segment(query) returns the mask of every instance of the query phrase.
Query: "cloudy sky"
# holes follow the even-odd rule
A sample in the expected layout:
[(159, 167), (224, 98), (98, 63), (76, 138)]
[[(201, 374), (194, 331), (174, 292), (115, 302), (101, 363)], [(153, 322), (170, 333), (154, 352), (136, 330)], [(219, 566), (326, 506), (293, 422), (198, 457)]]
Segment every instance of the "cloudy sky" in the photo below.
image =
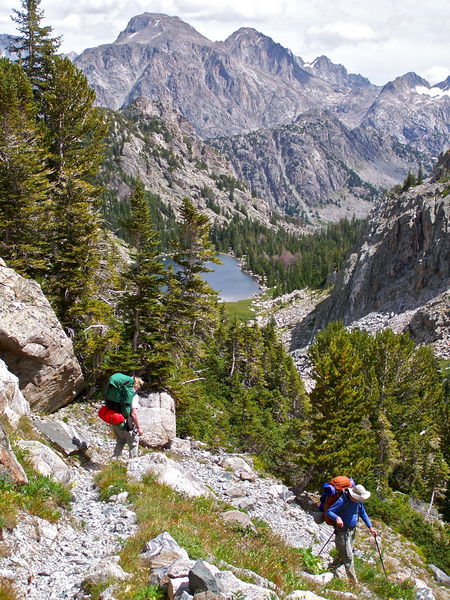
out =
[[(415, 71), (433, 83), (443, 80), (450, 72), (450, 2), (446, 0), (331, 0), (74, 0), (41, 0), (41, 7), (45, 10), (46, 24), (52, 25), (55, 34), (63, 35), (63, 51), (81, 52), (84, 48), (112, 42), (124, 28), (131, 17), (144, 12), (159, 12), (182, 18), (211, 40), (223, 40), (240, 27), (252, 27), (292, 50), (297, 55), (308, 61), (323, 53), (334, 61), (345, 65), (350, 72), (361, 73), (375, 83), (382, 84), (409, 71)], [(9, 17), (13, 8), (20, 8), (20, 0), (0, 0), (0, 33), (14, 33), (14, 26)]]

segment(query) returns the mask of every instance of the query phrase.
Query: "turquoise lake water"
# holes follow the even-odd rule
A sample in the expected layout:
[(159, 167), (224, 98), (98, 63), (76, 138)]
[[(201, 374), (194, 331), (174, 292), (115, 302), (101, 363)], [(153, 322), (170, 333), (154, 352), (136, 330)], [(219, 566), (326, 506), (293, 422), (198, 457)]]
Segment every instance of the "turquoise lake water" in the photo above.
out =
[[(213, 272), (203, 274), (203, 277), (213, 289), (219, 292), (220, 301), (231, 302), (250, 298), (260, 293), (261, 289), (256, 278), (242, 271), (238, 262), (234, 257), (223, 254), (217, 255), (223, 264), (217, 265), (213, 263), (207, 263), (207, 267), (215, 269)], [(173, 264), (173, 261), (169, 258), (164, 258), (164, 264)]]

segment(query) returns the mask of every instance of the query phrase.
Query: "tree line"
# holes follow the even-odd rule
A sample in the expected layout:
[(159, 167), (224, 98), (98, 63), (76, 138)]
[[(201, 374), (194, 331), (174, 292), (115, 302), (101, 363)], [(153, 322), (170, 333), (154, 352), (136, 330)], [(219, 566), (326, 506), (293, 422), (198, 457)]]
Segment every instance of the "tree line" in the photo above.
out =
[(247, 268), (252, 272), (263, 277), (268, 286), (272, 288), (274, 297), (298, 289), (306, 287), (321, 288), (326, 286), (331, 274), (339, 270), (343, 261), (355, 243), (362, 228), (364, 221), (353, 219), (329, 224), (321, 230), (310, 235), (300, 237), (289, 232), (282, 228), (273, 229), (261, 223), (234, 216), (226, 226), (216, 225), (212, 228), (212, 241), (218, 250), (224, 252), (232, 251), (237, 257), (243, 257)]

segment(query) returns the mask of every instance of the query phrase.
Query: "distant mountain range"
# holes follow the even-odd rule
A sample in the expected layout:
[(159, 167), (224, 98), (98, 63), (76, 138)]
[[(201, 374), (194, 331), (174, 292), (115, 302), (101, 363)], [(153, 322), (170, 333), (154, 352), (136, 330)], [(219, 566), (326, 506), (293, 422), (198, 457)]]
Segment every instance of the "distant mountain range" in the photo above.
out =
[[(361, 75), (349, 74), (344, 66), (335, 64), (323, 55), (308, 63), (264, 34), (249, 28), (241, 28), (222, 42), (212, 42), (179, 18), (155, 13), (145, 13), (132, 18), (113, 43), (87, 49), (73, 60), (83, 70), (96, 93), (99, 105), (115, 110), (124, 108), (140, 97), (161, 102), (167, 115), (171, 110), (184, 116), (200, 139), (208, 140), (226, 154), (235, 171), (253, 192), (275, 208), (314, 224), (347, 216), (367, 214), (372, 202), (385, 189), (402, 181), (410, 170), (417, 171), (420, 164), (426, 173), (440, 153), (450, 145), (450, 78), (433, 86), (414, 73), (408, 73), (383, 86), (377, 86)], [(5, 37), (0, 35), (0, 52)]]
[(99, 104), (114, 109), (126, 106), (138, 97), (161, 101), (181, 114), (189, 121), (200, 138), (208, 139), (228, 157), (235, 170), (254, 192), (276, 208), (311, 223), (367, 214), (373, 201), (385, 189), (402, 181), (410, 170), (429, 169), (441, 151), (449, 145), (450, 100), (447, 81), (434, 86), (413, 73), (407, 73), (382, 87), (371, 84), (365, 77), (348, 73), (344, 66), (335, 64), (324, 55), (308, 63), (268, 37), (253, 29), (241, 28), (222, 42), (212, 42), (177, 17), (146, 13), (132, 18), (115, 42), (86, 50), (75, 59), (75, 64), (84, 71), (91, 85), (96, 91)]
[[(414, 74), (407, 74), (382, 87), (373, 85), (364, 77), (348, 73), (342, 65), (334, 65), (325, 55), (308, 64), (269, 37), (253, 29), (241, 28), (222, 42), (212, 42), (179, 18), (153, 13), (145, 13), (131, 19), (124, 31), (120, 33), (115, 42), (86, 50), (74, 61), (83, 70), (97, 93), (100, 104), (117, 110), (139, 96), (168, 101), (192, 123), (197, 133), (204, 138), (245, 133), (252, 130), (293, 122), (298, 116), (311, 109), (329, 109), (348, 126), (365, 125), (388, 126), (386, 113), (395, 110), (389, 125), (395, 120), (400, 141), (436, 155), (443, 150), (449, 138), (450, 98), (443, 88), (444, 82), (436, 87), (436, 94), (429, 83)], [(428, 124), (424, 131), (425, 120)]]

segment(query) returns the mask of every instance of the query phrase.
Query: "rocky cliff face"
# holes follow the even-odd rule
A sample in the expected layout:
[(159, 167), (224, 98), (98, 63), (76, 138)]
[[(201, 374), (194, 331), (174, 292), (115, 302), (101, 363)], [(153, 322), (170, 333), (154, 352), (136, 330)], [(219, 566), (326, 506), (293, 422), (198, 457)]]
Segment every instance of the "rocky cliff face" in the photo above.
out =
[[(18, 378), (21, 394), (35, 411), (51, 412), (71, 401), (82, 388), (84, 384), (80, 366), (74, 354), (71, 340), (66, 335), (38, 284), (17, 274), (0, 259), (0, 358), (6, 365), (8, 370)], [(17, 392), (3, 392), (8, 399), (9, 408), (20, 414), (26, 413), (26, 407)], [(1, 387), (6, 390), (6, 375)]]
[(449, 269), (450, 239), (449, 235), (450, 202), (448, 173), (450, 156), (450, 150), (440, 160), (435, 169), (435, 177), (440, 176), (438, 181), (431, 179), (399, 195), (386, 198), (375, 207), (358, 247), (349, 257), (337, 280), (332, 294), (321, 306), (315, 319), (314, 330), (320, 329), (331, 321), (339, 319), (348, 324), (358, 324), (370, 314), (385, 315), (384, 325), (389, 326), (385, 319), (396, 319), (398, 330), (410, 330), (418, 341), (437, 344), (444, 355), (448, 353), (449, 339), (448, 301), (450, 284)]
[(289, 214), (298, 215), (308, 222), (334, 221), (340, 218), (366, 217), (374, 200), (381, 196), (383, 189), (391, 187), (404, 177), (411, 165), (417, 160), (417, 156), (388, 134), (382, 134), (371, 127), (350, 128), (330, 112), (311, 111), (302, 115), (292, 124), (261, 130), (244, 135), (218, 139), (212, 141), (230, 160), (241, 178), (249, 183), (256, 193)]
[[(109, 112), (111, 127), (107, 143), (108, 153), (103, 167), (102, 178), (114, 196), (114, 201), (123, 199), (130, 191), (130, 177), (140, 177), (147, 189), (161, 198), (162, 202), (176, 209), (182, 198), (187, 196), (215, 222), (226, 223), (234, 214), (244, 218), (243, 210), (252, 218), (270, 225), (271, 208), (267, 201), (252, 196), (249, 185), (238, 181), (239, 175), (228, 160), (213, 147), (201, 141), (195, 134), (191, 124), (170, 105), (141, 98), (118, 113)], [(230, 187), (222, 184), (225, 180), (234, 182), (237, 186), (231, 191)]]
[[(434, 88), (415, 74), (407, 74), (381, 88), (360, 75), (349, 74), (344, 66), (335, 64), (323, 55), (311, 63), (307, 63), (270, 38), (251, 28), (241, 28), (223, 42), (211, 42), (179, 18), (153, 13), (145, 13), (133, 18), (113, 43), (86, 50), (75, 59), (75, 64), (84, 71), (97, 96), (98, 104), (114, 109), (126, 106), (140, 98), (157, 101), (183, 115), (200, 138), (250, 135), (216, 142), (228, 155), (240, 177), (264, 199), (292, 215), (301, 216), (311, 223), (367, 214), (371, 201), (378, 196), (378, 188), (389, 187), (402, 181), (409, 170), (416, 171), (419, 163), (426, 169), (450, 142), (450, 98), (443, 82)], [(132, 163), (137, 161), (130, 144), (127, 149)]]
[(381, 131), (388, 131), (400, 141), (421, 152), (428, 153), (437, 158), (440, 152), (448, 148), (450, 135), (450, 99), (449, 92), (438, 86), (432, 86), (425, 80), (413, 73), (409, 73), (385, 85), (363, 119), (363, 125), (369, 125)]
[(147, 13), (133, 18), (114, 43), (86, 50), (74, 61), (86, 74), (97, 95), (100, 104), (116, 109), (140, 96), (160, 100), (171, 100), (176, 108), (192, 122), (198, 134), (203, 137), (237, 133), (290, 121), (306, 110), (338, 103), (343, 100), (350, 87), (337, 91), (326, 81), (315, 76), (302, 67), (302, 61), (270, 38), (252, 29), (244, 28), (237, 31), (224, 42), (213, 43), (178, 18), (152, 13)]
[[(243, 62), (228, 49), (228, 44), (233, 49), (233, 40), (216, 44), (206, 39), (180, 19), (159, 14), (146, 13), (132, 19), (125, 30), (114, 43), (86, 50), (75, 59), (75, 64), (84, 71), (96, 93), (99, 104), (116, 109), (140, 97), (171, 102), (194, 126), (198, 134), (205, 138), (226, 133), (233, 133), (291, 120), (298, 114), (318, 103), (327, 90), (327, 85), (301, 69), (292, 56), (285, 75), (272, 73), (257, 66)], [(277, 95), (272, 94), (276, 87)]]

